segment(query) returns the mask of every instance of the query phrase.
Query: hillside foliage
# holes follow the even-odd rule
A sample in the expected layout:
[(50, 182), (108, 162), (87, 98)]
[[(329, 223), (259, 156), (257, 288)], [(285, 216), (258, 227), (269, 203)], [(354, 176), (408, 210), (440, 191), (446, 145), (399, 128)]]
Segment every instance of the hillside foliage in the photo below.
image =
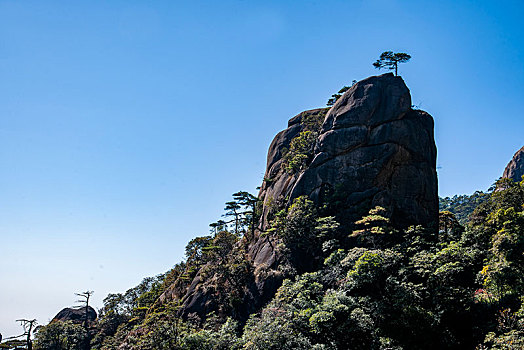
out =
[(293, 174), (303, 170), (308, 163), (312, 160), (313, 151), (317, 138), (320, 133), (323, 121), (328, 109), (322, 109), (318, 112), (310, 115), (305, 115), (301, 121), (301, 132), (295, 137), (291, 141), (289, 148), (284, 150), (282, 167), (290, 174)]
[(460, 223), (464, 225), (468, 222), (468, 218), (471, 213), (482, 203), (489, 198), (491, 191), (487, 192), (477, 191), (470, 195), (456, 195), (452, 197), (439, 197), (439, 211), (447, 211), (451, 212)]
[[(287, 277), (272, 300), (246, 319), (239, 316), (247, 279), (252, 268), (246, 256), (246, 242), (260, 213), (260, 204), (246, 200), (256, 198), (240, 191), (226, 207), (230, 221), (212, 226), (211, 234), (190, 240), (186, 248), (186, 259), (164, 274), (144, 279), (139, 285), (123, 293), (110, 294), (106, 297), (97, 322), (88, 329), (68, 322), (54, 322), (37, 330), (33, 349), (130, 349), (210, 349), (259, 350), (282, 349), (396, 349), (523, 349), (524, 343), (524, 184), (501, 180), (497, 185), (499, 190), (488, 193), (477, 192), (473, 195), (441, 199), (446, 206), (441, 214), (438, 230), (417, 226), (401, 230), (391, 227), (385, 208), (377, 207), (355, 223), (353, 232), (343, 232), (333, 217), (323, 216), (323, 208), (317, 207), (306, 197), (301, 197), (275, 215), (269, 233), (278, 237), (279, 247), (288, 260)], [(186, 290), (197, 273), (209, 279), (205, 287), (214, 289), (220, 300), (221, 309), (202, 318), (195, 315), (181, 316), (179, 298), (162, 299), (162, 295), (171, 290)], [(297, 256), (305, 256), (312, 262), (303, 272), (296, 268)]]

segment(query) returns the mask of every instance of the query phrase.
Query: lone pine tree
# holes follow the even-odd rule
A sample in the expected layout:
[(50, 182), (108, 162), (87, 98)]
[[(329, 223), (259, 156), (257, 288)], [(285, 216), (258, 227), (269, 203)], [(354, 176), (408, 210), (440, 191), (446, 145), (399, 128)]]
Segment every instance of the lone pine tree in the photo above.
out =
[(399, 75), (398, 74), (398, 64), (408, 62), (411, 58), (410, 54), (404, 53), (395, 53), (391, 51), (386, 51), (381, 54), (379, 59), (373, 63), (373, 66), (378, 69), (385, 68), (391, 70), (395, 69), (395, 76)]

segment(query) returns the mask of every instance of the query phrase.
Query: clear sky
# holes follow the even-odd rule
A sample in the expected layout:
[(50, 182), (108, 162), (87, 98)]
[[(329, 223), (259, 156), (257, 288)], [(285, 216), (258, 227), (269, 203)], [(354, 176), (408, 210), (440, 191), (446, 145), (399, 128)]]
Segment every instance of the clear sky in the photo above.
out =
[(487, 189), (500, 175), (515, 151), (524, 145), (524, 33), (521, 20), (524, 9), (522, 1), (393, 1), (386, 0), (338, 1), (269, 1), (8, 1), (0, 0), (0, 332), (6, 336), (22, 332), (14, 319), (35, 318), (44, 324), (64, 307), (74, 305), (76, 291), (94, 290), (94, 306), (99, 308), (108, 292), (121, 292), (139, 283), (142, 278), (164, 272), (183, 258), (183, 248), (190, 238), (208, 233), (208, 224), (220, 218), (224, 204), (236, 190), (255, 191), (263, 176), (268, 144), (289, 118), (306, 109), (323, 106), (330, 95), (344, 85), (378, 73), (371, 65), (384, 50), (411, 53), (412, 61), (399, 69), (412, 93), (413, 103), (435, 116), (440, 194), (445, 196)]

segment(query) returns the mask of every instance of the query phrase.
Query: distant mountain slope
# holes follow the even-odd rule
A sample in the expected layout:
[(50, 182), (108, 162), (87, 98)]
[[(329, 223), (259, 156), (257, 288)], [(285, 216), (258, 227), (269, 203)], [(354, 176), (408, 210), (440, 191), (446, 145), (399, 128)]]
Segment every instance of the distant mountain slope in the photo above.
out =
[(481, 191), (477, 191), (471, 195), (456, 195), (452, 197), (439, 197), (439, 211), (448, 211), (454, 214), (457, 220), (463, 225), (467, 224), (469, 215), (481, 204), (489, 198), (490, 193), (486, 193)]

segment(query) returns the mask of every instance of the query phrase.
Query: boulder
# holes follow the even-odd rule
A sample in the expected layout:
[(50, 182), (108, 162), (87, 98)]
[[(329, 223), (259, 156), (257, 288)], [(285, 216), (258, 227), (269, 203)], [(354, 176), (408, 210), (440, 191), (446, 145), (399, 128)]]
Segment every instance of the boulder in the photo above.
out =
[[(335, 191), (342, 192), (346, 198), (345, 209), (339, 216), (350, 222), (357, 219), (373, 206), (380, 205), (389, 210), (392, 221), (398, 226), (403, 227), (415, 224), (427, 225), (437, 220), (438, 206), (436, 163), (436, 150), (433, 132), (433, 119), (427, 112), (412, 109), (410, 92), (401, 77), (388, 74), (370, 77), (353, 85), (335, 104), (326, 115), (309, 163), (302, 171), (291, 174), (281, 167), (283, 150), (288, 149), (292, 138), (299, 134), (303, 127), (299, 122), (304, 115), (318, 113), (322, 110), (306, 111), (291, 119), (287, 128), (276, 136), (269, 149), (265, 179), (258, 197), (265, 202), (262, 228), (267, 228), (268, 222), (267, 217), (272, 205), (283, 202), (288, 205), (297, 197), (306, 195), (319, 204), (325, 199), (326, 193)], [(264, 250), (264, 256), (272, 255)], [(254, 256), (254, 261), (261, 260)]]
[[(71, 321), (74, 323), (80, 324), (85, 321), (86, 313), (86, 307), (76, 307), (74, 308), (64, 308), (53, 318), (51, 322), (56, 321)], [(95, 321), (97, 317), (97, 313), (93, 308), (89, 306), (87, 312), (87, 317), (89, 322)]]

